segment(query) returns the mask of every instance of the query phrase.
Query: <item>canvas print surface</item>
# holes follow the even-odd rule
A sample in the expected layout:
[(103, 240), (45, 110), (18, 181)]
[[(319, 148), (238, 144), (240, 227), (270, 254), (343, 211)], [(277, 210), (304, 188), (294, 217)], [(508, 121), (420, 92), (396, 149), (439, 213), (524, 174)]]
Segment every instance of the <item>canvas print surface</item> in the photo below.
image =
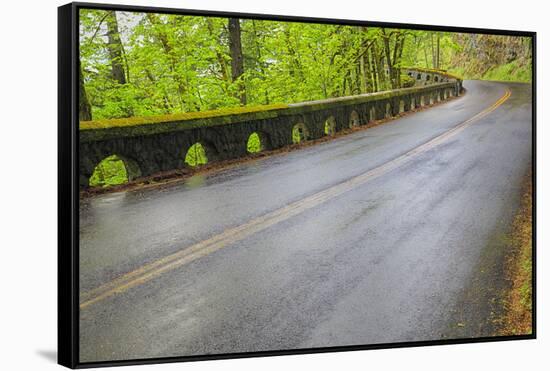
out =
[(79, 362), (92, 362), (427, 341), (532, 334), (532, 63), (533, 45), (530, 37), (287, 21), (89, 9), (79, 9), (79, 267)]

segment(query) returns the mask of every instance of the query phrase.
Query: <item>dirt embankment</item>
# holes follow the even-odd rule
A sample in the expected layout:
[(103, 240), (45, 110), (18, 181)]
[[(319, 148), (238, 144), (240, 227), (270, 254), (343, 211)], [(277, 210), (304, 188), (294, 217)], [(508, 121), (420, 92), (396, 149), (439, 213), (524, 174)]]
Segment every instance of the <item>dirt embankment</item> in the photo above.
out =
[(505, 270), (510, 284), (510, 288), (504, 298), (504, 314), (501, 319), (498, 331), (498, 335), (526, 335), (532, 333), (532, 269), (533, 265), (532, 254), (532, 246), (533, 229), (532, 225), (533, 213), (532, 205), (533, 197), (533, 186), (531, 173), (526, 178), (523, 188), (523, 195), (520, 208), (514, 220), (510, 240), (510, 250), (505, 262)]

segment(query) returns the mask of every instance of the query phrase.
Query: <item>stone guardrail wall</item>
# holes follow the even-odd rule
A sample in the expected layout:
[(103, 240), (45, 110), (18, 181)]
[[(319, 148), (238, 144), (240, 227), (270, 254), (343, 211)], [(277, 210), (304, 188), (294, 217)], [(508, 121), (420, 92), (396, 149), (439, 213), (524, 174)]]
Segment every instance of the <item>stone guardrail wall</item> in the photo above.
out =
[(423, 86), (432, 84), (436, 83), (457, 81), (461, 82), (461, 78), (451, 74), (444, 71), (434, 70), (422, 68), (402, 68), (402, 72), (415, 80), (415, 86)]
[(358, 125), (366, 125), (373, 121), (390, 117), (459, 95), (462, 90), (462, 80), (449, 75), (420, 69), (403, 69), (402, 71), (417, 80), (416, 86), (407, 88), (353, 96), (292, 104), (279, 108), (256, 112), (238, 113), (224, 116), (153, 123), (136, 124), (129, 126), (89, 129), (80, 128), (79, 135), (79, 180), (81, 189), (88, 187), (90, 178), (96, 166), (104, 159), (115, 154), (124, 161), (129, 180), (158, 173), (187, 167), (185, 157), (188, 150), (194, 143), (201, 143), (206, 152), (208, 162), (238, 158), (247, 155), (247, 142), (250, 135), (257, 132), (263, 150), (275, 149), (293, 144), (292, 131), (296, 129), (302, 140), (318, 139), (326, 135), (326, 129), (330, 134)]

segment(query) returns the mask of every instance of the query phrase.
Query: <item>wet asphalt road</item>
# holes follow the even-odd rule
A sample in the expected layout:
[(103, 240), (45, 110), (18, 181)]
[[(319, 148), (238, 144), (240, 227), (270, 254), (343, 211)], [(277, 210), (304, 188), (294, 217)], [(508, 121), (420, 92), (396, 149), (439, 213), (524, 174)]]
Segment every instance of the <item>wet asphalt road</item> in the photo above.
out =
[(494, 104), (509, 88), (513, 94), (502, 106), (451, 138), (400, 167), (267, 228), (148, 281), (86, 307), (80, 312), (80, 361), (95, 361), (256, 351), (441, 339), (453, 328), (457, 302), (469, 286), (486, 248), (495, 248), (494, 238), (505, 233), (518, 204), (522, 179), (531, 165), (531, 85), (466, 81), (467, 95), (387, 124), (283, 155), (270, 157), (205, 176), (196, 176), (181, 184), (159, 189), (102, 195), (81, 202), (80, 289), (82, 294), (134, 269), (333, 186), (383, 164), (432, 139)]

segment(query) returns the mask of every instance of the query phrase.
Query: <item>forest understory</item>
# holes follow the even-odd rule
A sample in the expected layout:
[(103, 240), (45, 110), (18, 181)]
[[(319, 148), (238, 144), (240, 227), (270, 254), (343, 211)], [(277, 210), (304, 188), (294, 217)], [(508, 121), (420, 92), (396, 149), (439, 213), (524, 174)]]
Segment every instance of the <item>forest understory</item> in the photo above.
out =
[[(142, 116), (185, 114), (206, 115), (214, 110), (227, 111), (250, 110), (305, 101), (356, 95), (412, 86), (416, 81), (400, 71), (404, 67), (418, 67), (448, 71), (468, 79), (482, 79), (530, 82), (532, 46), (530, 39), (523, 37), (398, 29), (229, 18), (204, 17), (82, 9), (80, 16), (80, 71), (79, 114), (82, 130), (110, 119), (127, 119), (137, 123)], [(104, 160), (90, 179), (90, 186), (113, 186), (128, 182), (121, 163), (114, 155)], [(198, 142), (187, 153), (185, 163), (191, 168), (208, 165), (204, 150)], [(259, 140), (249, 142), (249, 153), (260, 152)]]
[(415, 81), (400, 71), (404, 67), (418, 67), (448, 71), (468, 79), (483, 79), (530, 82), (532, 47), (530, 38), (524, 37), (401, 29), (230, 18), (205, 17), (98, 10), (82, 10), (80, 16), (80, 120), (84, 121), (205, 111), (245, 106), (284, 104), (382, 91), (414, 85)]
[(533, 245), (533, 210), (532, 206), (533, 200), (533, 188), (532, 175), (530, 172), (525, 178), (523, 186), (523, 194), (520, 208), (515, 217), (508, 242), (509, 252), (506, 258), (505, 267), (509, 288), (503, 299), (505, 309), (503, 317), (499, 321), (498, 335), (521, 335), (532, 334), (533, 288), (532, 284), (533, 270), (533, 257), (532, 253)]

